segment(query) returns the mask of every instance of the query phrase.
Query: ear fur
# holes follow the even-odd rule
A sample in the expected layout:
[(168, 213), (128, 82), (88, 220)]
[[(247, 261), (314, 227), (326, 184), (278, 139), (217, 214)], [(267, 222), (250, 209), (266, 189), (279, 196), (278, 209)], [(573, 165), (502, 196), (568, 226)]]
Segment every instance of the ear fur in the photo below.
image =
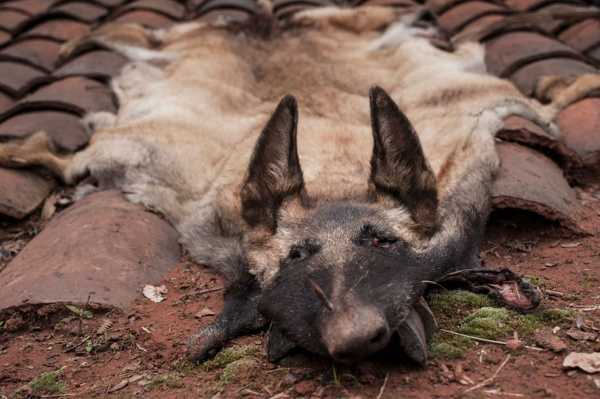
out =
[(384, 90), (377, 86), (373, 86), (370, 91), (370, 106), (374, 147), (371, 162), (371, 182), (376, 193), (391, 196), (407, 208), (416, 224), (416, 231), (425, 236), (431, 236), (437, 230), (438, 212), (438, 200), (435, 176), (427, 163), (417, 135), (408, 119)]
[(300, 194), (304, 186), (303, 177), (297, 151), (297, 133), (298, 111), (296, 99), (293, 95), (288, 94), (280, 102), (260, 136), (253, 151), (243, 187), (241, 191), (242, 209), (242, 216), (252, 228), (266, 227), (271, 233), (275, 233), (277, 226), (277, 211), (284, 200), (292, 196)]

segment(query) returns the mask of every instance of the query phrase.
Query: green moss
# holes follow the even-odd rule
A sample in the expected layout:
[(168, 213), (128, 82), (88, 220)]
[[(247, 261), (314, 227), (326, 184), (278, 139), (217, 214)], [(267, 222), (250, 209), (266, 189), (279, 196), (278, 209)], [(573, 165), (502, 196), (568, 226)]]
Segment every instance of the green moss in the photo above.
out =
[(60, 379), (60, 377), (66, 366), (64, 366), (58, 370), (52, 371), (53, 372), (44, 373), (30, 381), (28, 385), (30, 386), (33, 391), (33, 395), (38, 395), (42, 392), (55, 392), (61, 394), (65, 392), (68, 388), (68, 383)]
[(473, 346), (474, 342), (468, 338), (457, 336), (442, 332), (439, 332), (434, 335), (428, 343), (428, 357), (432, 359), (435, 358), (465, 358), (469, 348)]
[(171, 374), (165, 375), (158, 375), (153, 377), (151, 383), (147, 386), (150, 388), (162, 388), (166, 387), (173, 388), (181, 387), (183, 384), (181, 380), (181, 377), (179, 373), (176, 372)]
[(468, 313), (476, 308), (489, 307), (495, 306), (498, 303), (489, 297), (484, 295), (462, 290), (454, 290), (441, 293), (431, 293), (427, 295), (427, 301), (434, 315), (454, 315)]
[(188, 360), (175, 360), (171, 365), (171, 369), (185, 375), (189, 375), (194, 374), (195, 365), (192, 361)]
[(218, 380), (223, 383), (227, 383), (239, 373), (246, 373), (256, 371), (259, 367), (258, 363), (254, 359), (244, 358), (235, 361), (227, 365)]
[(202, 364), (201, 368), (206, 371), (207, 371), (226, 366), (229, 364), (241, 359), (255, 357), (262, 357), (259, 347), (252, 345), (246, 345), (244, 346), (234, 346), (229, 348), (225, 348), (216, 355), (215, 358)]
[(508, 323), (510, 315), (506, 309), (498, 308), (486, 307), (479, 309), (462, 320), (460, 327), (459, 332), (464, 334), (486, 339), (491, 339), (496, 340), (504, 336), (513, 331), (512, 326)]
[(528, 280), (530, 284), (534, 285), (541, 288), (544, 287), (545, 287), (546, 284), (539, 279), (533, 276), (529, 275), (524, 275), (523, 278)]
[(280, 360), (279, 363), (280, 366), (288, 368), (303, 367), (308, 367), (311, 363), (311, 359), (308, 355), (301, 353), (293, 354), (286, 357)]

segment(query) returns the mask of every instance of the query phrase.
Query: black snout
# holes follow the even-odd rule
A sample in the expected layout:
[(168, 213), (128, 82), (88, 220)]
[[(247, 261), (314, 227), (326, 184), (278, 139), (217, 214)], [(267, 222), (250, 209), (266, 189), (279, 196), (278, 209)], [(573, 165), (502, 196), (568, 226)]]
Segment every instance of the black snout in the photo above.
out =
[(389, 325), (377, 308), (371, 305), (360, 304), (353, 301), (342, 308), (326, 316), (323, 321), (323, 342), (331, 356), (338, 361), (348, 363), (357, 361), (384, 348), (388, 343), (391, 335)]

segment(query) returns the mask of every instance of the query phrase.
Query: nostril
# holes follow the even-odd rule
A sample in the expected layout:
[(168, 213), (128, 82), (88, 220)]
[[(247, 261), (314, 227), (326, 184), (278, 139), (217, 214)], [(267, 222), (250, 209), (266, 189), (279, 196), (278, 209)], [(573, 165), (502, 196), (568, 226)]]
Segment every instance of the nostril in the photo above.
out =
[(375, 336), (370, 340), (370, 344), (373, 346), (379, 346), (383, 344), (384, 344), (387, 339), (387, 329), (383, 328), (382, 328), (377, 331), (377, 332)]

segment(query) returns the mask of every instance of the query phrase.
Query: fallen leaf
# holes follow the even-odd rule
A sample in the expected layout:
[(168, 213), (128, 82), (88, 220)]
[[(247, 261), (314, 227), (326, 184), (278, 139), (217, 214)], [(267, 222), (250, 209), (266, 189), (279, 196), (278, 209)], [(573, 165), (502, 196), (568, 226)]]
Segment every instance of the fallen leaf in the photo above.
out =
[(586, 353), (582, 353), (572, 352), (563, 360), (563, 368), (578, 368), (589, 373), (593, 373), (600, 372), (600, 352)]
[(132, 375), (128, 380), (129, 383), (132, 383), (141, 379), (144, 378), (144, 375)]
[(551, 350), (555, 352), (561, 352), (567, 349), (566, 344), (558, 337), (554, 335), (554, 330), (550, 327), (544, 327), (536, 333), (536, 341), (539, 345), (543, 347)]
[(103, 319), (103, 320), (100, 325), (96, 331), (97, 336), (98, 335), (101, 335), (105, 333), (112, 325), (112, 322), (108, 319)]
[(127, 379), (123, 380), (119, 383), (108, 390), (108, 393), (114, 392), (123, 388), (128, 385), (129, 381), (130, 380)]
[(201, 318), (207, 316), (213, 316), (216, 314), (208, 308), (205, 308), (203, 309), (194, 316), (197, 318)]
[(161, 287), (157, 287), (150, 285), (146, 285), (143, 290), (143, 294), (148, 298), (154, 302), (161, 302), (167, 299), (160, 294), (166, 294), (168, 291), (165, 285), (159, 286)]
[(567, 335), (573, 339), (578, 340), (582, 340), (595, 341), (598, 337), (596, 333), (588, 332), (583, 331), (575, 329), (571, 329), (566, 332)]
[(586, 331), (589, 329), (588, 325), (586, 324), (584, 314), (581, 312), (580, 312), (575, 321), (578, 329)]

